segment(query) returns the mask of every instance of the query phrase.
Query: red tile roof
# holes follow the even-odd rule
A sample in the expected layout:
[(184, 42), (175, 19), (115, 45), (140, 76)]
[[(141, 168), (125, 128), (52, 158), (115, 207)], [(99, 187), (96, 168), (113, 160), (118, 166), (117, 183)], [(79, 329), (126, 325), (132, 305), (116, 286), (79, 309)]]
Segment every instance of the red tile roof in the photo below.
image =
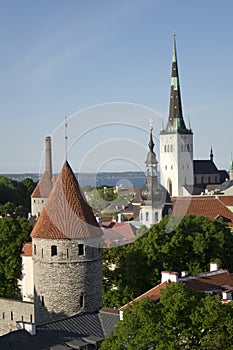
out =
[(123, 311), (124, 310), (130, 305), (132, 305), (132, 303), (141, 301), (142, 299), (147, 298), (148, 298), (149, 296), (150, 300), (156, 301), (160, 299), (161, 294), (161, 290), (165, 289), (167, 285), (170, 282), (163, 282), (156, 286), (151, 289), (143, 294), (139, 296), (129, 303), (119, 308), (119, 311)]
[(87, 203), (82, 194), (77, 180), (67, 161), (62, 169), (51, 193), (31, 233), (31, 237), (36, 238), (56, 239), (65, 238), (90, 238), (94, 239), (102, 236), (102, 231), (101, 231), (91, 208)]
[(31, 193), (31, 198), (48, 198), (50, 193), (52, 189), (52, 184), (51, 180), (47, 171), (46, 170), (37, 184), (32, 194)]
[(226, 206), (233, 206), (233, 196), (229, 196), (221, 195), (223, 196), (219, 196), (219, 200)]
[[(228, 270), (218, 269), (220, 270), (206, 272), (195, 275), (192, 275), (177, 279), (179, 283), (180, 282), (185, 283), (187, 287), (193, 290), (200, 291), (204, 291), (209, 292), (220, 295), (222, 298), (222, 291), (229, 291), (233, 292), (233, 275)], [(119, 308), (119, 311), (123, 311), (130, 305), (134, 302), (138, 302), (145, 298), (149, 297), (151, 301), (156, 301), (160, 299), (161, 295), (161, 290), (166, 288), (168, 283), (176, 283), (171, 281), (167, 282), (166, 281), (159, 284), (153, 288), (138, 297), (129, 303)]]
[(28, 242), (30, 243), (25, 243), (23, 247), (23, 251), (21, 255), (22, 256), (30, 256), (28, 257), (32, 256), (32, 242)]
[(102, 226), (104, 237), (105, 244), (108, 246), (114, 245), (115, 246), (119, 246), (128, 244), (133, 242), (135, 238), (136, 230), (136, 228), (128, 222), (103, 222)]
[(221, 197), (217, 196), (193, 196), (189, 197), (172, 197), (173, 205), (173, 216), (192, 215), (208, 217), (209, 219), (214, 220), (222, 217), (224, 221), (226, 221), (228, 225), (233, 226), (233, 214), (224, 204), (221, 200)]
[(220, 269), (212, 272), (203, 273), (195, 276), (188, 276), (180, 279), (178, 280), (186, 284), (188, 288), (195, 290), (211, 292), (221, 295), (223, 290), (232, 290), (233, 292), (233, 274), (229, 273), (229, 271)]

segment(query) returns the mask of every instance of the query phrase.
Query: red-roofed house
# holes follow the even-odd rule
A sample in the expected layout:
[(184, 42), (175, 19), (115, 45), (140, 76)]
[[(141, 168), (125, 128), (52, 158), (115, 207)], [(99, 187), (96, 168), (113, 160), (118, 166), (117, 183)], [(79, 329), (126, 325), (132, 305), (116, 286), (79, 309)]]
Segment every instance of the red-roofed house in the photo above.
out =
[(188, 275), (187, 271), (183, 272), (181, 277), (179, 278), (177, 272), (171, 272), (163, 271), (161, 278), (161, 283), (139, 296), (129, 303), (119, 308), (120, 314), (120, 319), (123, 320), (123, 311), (135, 302), (138, 302), (145, 298), (148, 298), (152, 301), (159, 301), (161, 294), (161, 290), (165, 289), (167, 285), (171, 283), (180, 282), (185, 283), (187, 287), (193, 290), (200, 291), (212, 294), (217, 294), (222, 298), (222, 302), (229, 302), (233, 300), (233, 275), (227, 270), (219, 269), (217, 263), (211, 262), (210, 265), (210, 271), (201, 273), (194, 275)]
[(222, 196), (192, 196), (188, 197), (172, 197), (173, 205), (173, 211), (172, 215), (175, 216), (191, 215), (208, 217), (209, 219), (214, 220), (218, 219), (226, 222), (229, 226), (233, 226), (233, 212), (227, 208), (222, 199)]
[(103, 222), (102, 227), (104, 238), (105, 245), (108, 247), (113, 246), (119, 246), (129, 244), (133, 242), (135, 238), (136, 232), (136, 228), (129, 222)]

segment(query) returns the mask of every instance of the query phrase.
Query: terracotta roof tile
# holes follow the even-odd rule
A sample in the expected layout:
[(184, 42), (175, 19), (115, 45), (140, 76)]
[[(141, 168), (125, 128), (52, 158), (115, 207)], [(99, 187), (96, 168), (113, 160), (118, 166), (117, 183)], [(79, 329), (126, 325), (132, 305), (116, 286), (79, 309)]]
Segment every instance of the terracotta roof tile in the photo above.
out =
[(28, 242), (30, 243), (25, 243), (23, 247), (23, 251), (21, 255), (22, 256), (32, 256), (32, 242)]
[(156, 301), (160, 299), (160, 295), (161, 290), (165, 289), (167, 285), (170, 282), (163, 282), (141, 295), (136, 298), (128, 304), (126, 304), (118, 309), (121, 311), (122, 311), (126, 309), (129, 305), (132, 305), (132, 303), (141, 301), (143, 299), (149, 297), (150, 299), (151, 300)]
[(102, 224), (102, 228), (104, 236), (104, 241), (105, 243), (108, 247), (112, 245), (117, 246), (119, 246), (129, 244), (133, 242), (135, 238), (136, 230), (136, 228), (128, 222), (105, 222)]
[(172, 197), (173, 205), (173, 216), (191, 215), (202, 216), (207, 217), (212, 220), (222, 217), (224, 221), (226, 221), (228, 225), (233, 226), (233, 214), (224, 204), (219, 197), (211, 196), (199, 196), (195, 197)]
[(31, 198), (48, 198), (50, 193), (52, 189), (52, 183), (48, 173), (46, 170), (37, 184), (32, 194), (31, 193)]
[(36, 238), (56, 239), (63, 238), (83, 238), (94, 239), (102, 236), (102, 231), (101, 231), (91, 208), (87, 203), (82, 194), (77, 180), (67, 161), (62, 169), (51, 193), (31, 234), (31, 237)]
[(230, 273), (226, 270), (220, 273), (215, 273), (215, 270), (212, 274), (210, 273), (200, 277), (196, 277), (188, 279), (187, 277), (187, 280), (183, 279), (183, 283), (185, 283), (186, 284), (188, 288), (195, 290), (204, 291), (211, 291), (214, 293), (221, 294), (223, 290), (228, 290), (233, 289), (233, 274)]
[(222, 195), (224, 196), (219, 196), (219, 200), (226, 206), (233, 206), (233, 196), (228, 196)]

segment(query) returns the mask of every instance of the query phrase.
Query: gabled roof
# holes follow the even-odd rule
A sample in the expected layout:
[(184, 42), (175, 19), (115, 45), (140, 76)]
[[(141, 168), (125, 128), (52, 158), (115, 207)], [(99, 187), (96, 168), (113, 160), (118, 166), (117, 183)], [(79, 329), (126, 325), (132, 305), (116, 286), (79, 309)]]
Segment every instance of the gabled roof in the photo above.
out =
[(229, 196), (231, 195), (227, 196), (228, 195), (224, 196), (226, 195), (221, 195), (218, 197), (221, 202), (226, 206), (228, 207), (229, 206), (233, 206), (233, 195)]
[(52, 189), (52, 182), (47, 171), (46, 170), (37, 184), (32, 194), (31, 193), (31, 198), (48, 198), (50, 193)]
[(219, 171), (216, 166), (214, 162), (210, 160), (193, 160), (193, 165), (194, 175), (197, 174), (218, 174), (219, 172)]
[[(189, 276), (179, 278), (178, 281), (186, 284), (188, 288), (193, 289), (191, 290), (210, 292), (215, 294), (222, 295), (222, 291), (229, 291), (233, 292), (233, 275), (228, 270), (218, 269), (219, 270), (205, 272), (194, 275), (187, 275)], [(167, 284), (172, 283), (176, 283), (169, 280), (159, 284), (143, 294), (139, 296), (129, 303), (119, 308), (119, 311), (123, 311), (135, 302), (138, 302), (145, 298), (149, 297), (151, 301), (156, 301), (160, 300), (161, 294), (161, 290), (166, 288)]]
[(210, 292), (221, 295), (222, 291), (231, 290), (233, 291), (233, 274), (229, 273), (229, 271), (227, 270), (220, 269), (215, 271), (197, 274), (198, 275), (193, 275), (185, 277), (179, 279), (179, 282), (182, 282), (186, 284), (188, 288), (195, 290)]
[(119, 311), (122, 311), (129, 307), (128, 306), (133, 304), (134, 302), (138, 302), (146, 298), (150, 298), (150, 300), (155, 301), (160, 300), (161, 290), (165, 289), (167, 285), (170, 282), (164, 282), (162, 283), (161, 283), (151, 289), (143, 294), (139, 296), (129, 303), (119, 308)]
[(219, 196), (198, 196), (194, 197), (190, 196), (191, 197), (172, 197), (173, 203), (173, 211), (172, 215), (174, 216), (191, 215), (208, 217), (209, 219), (214, 220), (221, 217), (225, 221), (231, 226), (233, 226), (233, 213), (224, 205)]
[(81, 192), (78, 182), (67, 160), (62, 169), (51, 193), (44, 207), (38, 220), (31, 233), (31, 237), (36, 238), (56, 239), (63, 238), (95, 238), (100, 237), (102, 233), (90, 206), (89, 206)]
[(128, 222), (104, 222), (102, 225), (103, 232), (104, 236), (104, 241), (105, 243), (108, 247), (113, 245), (115, 246), (119, 246), (129, 244), (133, 242), (135, 238), (136, 230), (136, 228)]

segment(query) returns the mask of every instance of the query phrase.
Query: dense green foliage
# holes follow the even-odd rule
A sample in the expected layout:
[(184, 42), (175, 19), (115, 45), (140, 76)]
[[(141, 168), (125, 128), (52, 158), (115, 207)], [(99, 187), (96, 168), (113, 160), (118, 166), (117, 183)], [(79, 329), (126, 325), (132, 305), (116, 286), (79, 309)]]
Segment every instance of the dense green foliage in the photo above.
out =
[[(114, 307), (115, 306), (119, 307), (158, 284), (161, 278), (161, 272), (163, 270), (180, 272), (186, 270), (193, 274), (209, 270), (209, 263), (212, 261), (218, 262), (222, 267), (233, 271), (233, 236), (229, 228), (222, 221), (212, 221), (207, 218), (192, 216), (185, 216), (181, 222), (177, 226), (167, 217), (147, 231), (141, 238), (137, 239), (134, 243), (127, 246), (104, 249), (103, 256), (103, 276), (104, 306)], [(176, 227), (170, 231), (168, 227), (172, 227)], [(111, 269), (114, 263), (115, 269)]]
[[(31, 178), (27, 178), (20, 182), (13, 180), (3, 176), (0, 176), (0, 214), (10, 214), (14, 211), (21, 205), (21, 210), (28, 211), (30, 210), (30, 196), (34, 189), (36, 185)], [(9, 210), (10, 208), (10, 212), (6, 212)]]
[(190, 290), (182, 283), (174, 283), (169, 285), (162, 293), (161, 300), (156, 303), (145, 299), (138, 303), (134, 303), (133, 306), (124, 311), (123, 321), (119, 321), (113, 333), (102, 343), (101, 350), (122, 350), (126, 349), (131, 350), (147, 350), (145, 349), (168, 350), (192, 349), (209, 350), (220, 349), (229, 350), (233, 349), (233, 303), (222, 304), (219, 297)]
[(31, 226), (25, 218), (20, 218), (14, 219), (10, 217), (7, 217), (0, 219), (0, 296), (9, 297), (17, 297), (19, 292), (17, 284), (18, 284), (17, 280), (21, 277), (21, 259), (20, 254), (22, 251), (23, 244), (30, 239)]

